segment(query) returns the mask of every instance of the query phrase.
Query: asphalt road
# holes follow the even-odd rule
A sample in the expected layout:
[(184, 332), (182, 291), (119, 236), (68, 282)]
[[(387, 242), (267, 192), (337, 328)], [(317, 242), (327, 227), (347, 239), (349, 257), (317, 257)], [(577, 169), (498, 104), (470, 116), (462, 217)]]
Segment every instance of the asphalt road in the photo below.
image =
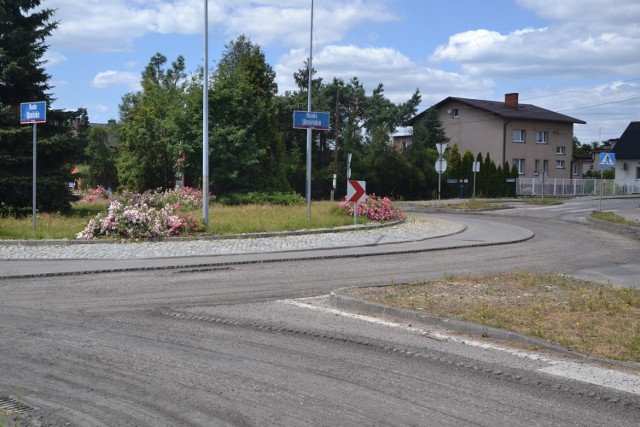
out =
[[(637, 370), (608, 367), (555, 354), (516, 350), (485, 340), (469, 339), (438, 330), (333, 310), (325, 296), (340, 287), (404, 282), (436, 277), (531, 269), (601, 278), (616, 284), (637, 284), (639, 241), (598, 229), (581, 220), (581, 210), (590, 207), (566, 204), (564, 208), (524, 208), (488, 215), (444, 215), (467, 226), (465, 233), (430, 241), (390, 245), (385, 248), (360, 248), (356, 257), (342, 250), (267, 255), (230, 260), (217, 257), (162, 260), (181, 268), (136, 270), (134, 263), (123, 263), (132, 270), (102, 273), (0, 279), (0, 402), (19, 403), (24, 425), (138, 425), (329, 425), (485, 425), (490, 426), (539, 425), (640, 425), (640, 378)], [(487, 239), (517, 234), (529, 229), (535, 237), (507, 245), (476, 246)], [(63, 269), (63, 263), (46, 262), (47, 269)], [(158, 260), (136, 261), (144, 267), (153, 267)], [(419, 244), (440, 246), (426, 249)]]

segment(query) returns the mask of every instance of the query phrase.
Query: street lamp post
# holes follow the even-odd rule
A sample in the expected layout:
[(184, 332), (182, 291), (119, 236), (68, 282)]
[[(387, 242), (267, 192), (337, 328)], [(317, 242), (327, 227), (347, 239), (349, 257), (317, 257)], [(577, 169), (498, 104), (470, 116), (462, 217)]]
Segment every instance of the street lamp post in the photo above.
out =
[[(311, 220), (311, 172), (312, 164), (311, 160), (312, 138), (312, 129), (307, 127), (306, 152), (306, 186), (307, 212), (308, 220)], [(312, 0), (311, 3), (311, 14), (310, 47), (310, 54), (308, 64), (308, 112), (312, 112), (312, 69), (313, 47), (313, 17), (314, 1)]]
[(203, 151), (202, 155), (203, 161), (202, 189), (203, 217), (204, 226), (209, 226), (209, 157), (208, 134), (208, 78), (208, 0), (204, 0), (204, 17), (205, 21), (204, 47), (203, 85)]

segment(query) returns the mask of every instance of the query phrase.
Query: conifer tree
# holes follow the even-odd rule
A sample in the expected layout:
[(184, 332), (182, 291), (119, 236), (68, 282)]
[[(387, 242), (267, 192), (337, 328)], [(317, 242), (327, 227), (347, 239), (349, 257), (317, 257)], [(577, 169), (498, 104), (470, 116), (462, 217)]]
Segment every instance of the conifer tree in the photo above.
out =
[[(20, 125), (20, 104), (25, 102), (46, 101), (48, 108), (53, 100), (50, 92), (49, 77), (44, 68), (45, 61), (43, 57), (48, 47), (45, 42), (59, 23), (51, 20), (55, 10), (40, 7), (41, 0), (2, 0), (0, 4), (0, 209), (12, 212), (26, 211), (32, 202), (32, 162), (33, 156), (32, 127)], [(76, 198), (70, 191), (68, 185), (73, 179), (71, 175), (72, 163), (75, 159), (82, 156), (82, 137), (88, 125), (86, 111), (69, 112), (57, 110), (48, 110), (46, 123), (37, 125), (37, 209), (44, 211), (64, 211), (70, 207), (70, 202)]]

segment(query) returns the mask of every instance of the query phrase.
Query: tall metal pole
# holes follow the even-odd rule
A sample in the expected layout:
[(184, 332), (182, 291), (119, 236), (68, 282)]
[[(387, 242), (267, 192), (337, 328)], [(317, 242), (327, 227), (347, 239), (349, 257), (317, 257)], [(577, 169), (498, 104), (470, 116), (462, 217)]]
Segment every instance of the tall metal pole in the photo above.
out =
[(205, 27), (204, 44), (203, 88), (203, 164), (202, 187), (203, 221), (205, 226), (209, 226), (209, 167), (208, 120), (209, 116), (208, 101), (208, 0), (204, 0), (204, 23)]
[(37, 136), (37, 124), (33, 122), (33, 145), (32, 168), (32, 227), (32, 231), (35, 235), (36, 231), (36, 184), (37, 148), (36, 144)]
[[(306, 188), (307, 208), (308, 220), (311, 220), (311, 168), (312, 164), (311, 160), (312, 136), (312, 129), (307, 127), (306, 154)], [(308, 112), (312, 112), (312, 69), (313, 47), (313, 17), (314, 1), (311, 0), (311, 17), (310, 40), (310, 54), (308, 64)]]

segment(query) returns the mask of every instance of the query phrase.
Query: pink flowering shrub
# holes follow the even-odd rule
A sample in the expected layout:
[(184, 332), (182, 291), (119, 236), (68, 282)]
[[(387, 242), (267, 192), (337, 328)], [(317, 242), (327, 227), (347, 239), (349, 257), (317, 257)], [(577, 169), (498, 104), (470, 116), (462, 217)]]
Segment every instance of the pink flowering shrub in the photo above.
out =
[[(127, 191), (123, 191), (117, 199), (127, 205), (143, 203), (156, 208), (162, 208), (168, 204), (172, 205), (179, 204), (182, 210), (195, 210), (202, 204), (202, 192), (198, 190), (188, 187), (184, 187), (179, 189), (174, 189), (162, 191), (161, 189), (151, 191), (147, 191), (141, 194)], [(210, 196), (210, 201), (212, 201), (213, 196)]]
[(76, 235), (76, 239), (93, 239), (99, 237), (122, 238), (128, 239), (169, 237), (195, 233), (201, 229), (192, 212), (198, 209), (202, 201), (202, 193), (187, 186), (181, 189), (161, 191), (148, 191), (142, 194), (124, 191), (116, 198), (111, 200), (107, 213), (100, 213), (88, 223), (85, 229)]
[(179, 236), (200, 231), (196, 220), (192, 214), (185, 215), (179, 211), (179, 205), (166, 205), (160, 209), (151, 207), (145, 203), (138, 203), (126, 205), (117, 200), (112, 200), (105, 217), (101, 212), (91, 220), (85, 229), (76, 235), (76, 239), (93, 239), (97, 237), (125, 238), (129, 239)]
[(101, 200), (109, 200), (111, 195), (110, 191), (106, 190), (103, 186), (99, 185), (96, 188), (87, 190), (82, 192), (82, 201), (89, 203), (92, 203)]
[[(366, 215), (370, 220), (378, 222), (394, 220), (404, 220), (404, 214), (391, 200), (386, 197), (380, 198), (373, 194), (367, 196), (365, 202), (357, 204), (357, 215), (361, 217)], [(339, 202), (339, 208), (348, 212), (349, 215), (353, 216), (354, 210), (354, 204), (346, 201)]]

